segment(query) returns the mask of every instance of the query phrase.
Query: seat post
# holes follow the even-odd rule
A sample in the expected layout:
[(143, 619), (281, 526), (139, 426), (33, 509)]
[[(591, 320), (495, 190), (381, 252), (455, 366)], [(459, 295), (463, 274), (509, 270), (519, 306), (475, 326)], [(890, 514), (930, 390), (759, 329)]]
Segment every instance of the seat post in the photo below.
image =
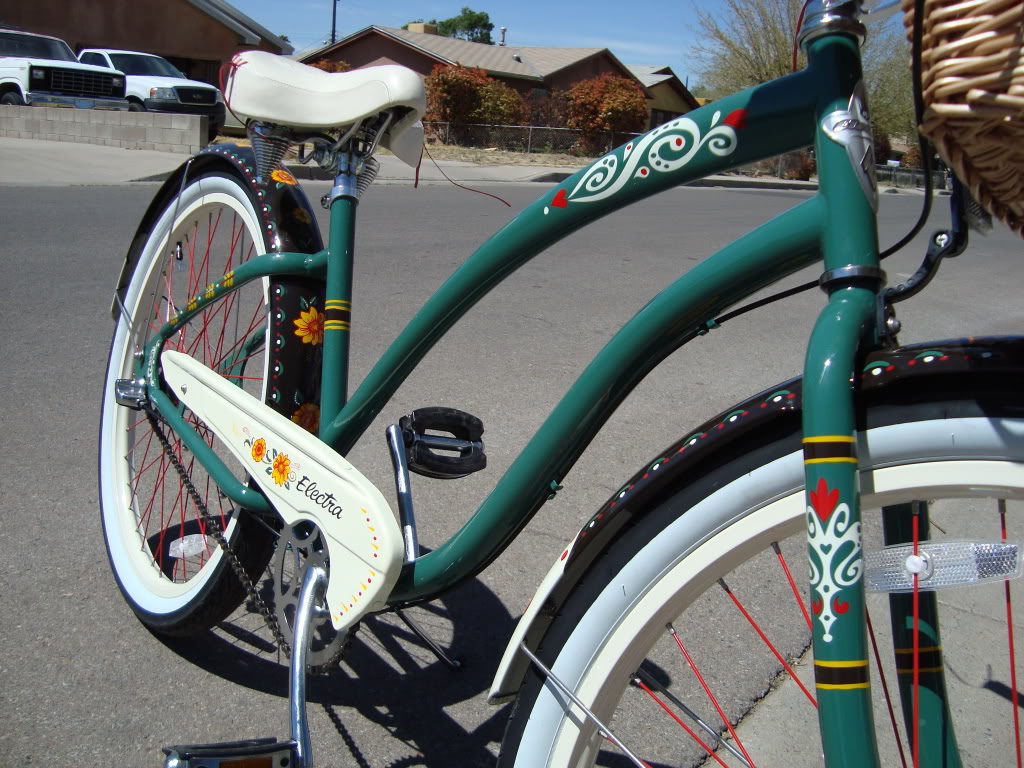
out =
[(347, 401), (347, 380), (348, 374), (356, 210), (358, 202), (358, 156), (350, 149), (337, 155), (338, 167), (334, 185), (329, 196), (330, 222), (324, 327), (324, 377), (321, 395), (321, 409), (320, 424), (322, 430), (333, 421)]

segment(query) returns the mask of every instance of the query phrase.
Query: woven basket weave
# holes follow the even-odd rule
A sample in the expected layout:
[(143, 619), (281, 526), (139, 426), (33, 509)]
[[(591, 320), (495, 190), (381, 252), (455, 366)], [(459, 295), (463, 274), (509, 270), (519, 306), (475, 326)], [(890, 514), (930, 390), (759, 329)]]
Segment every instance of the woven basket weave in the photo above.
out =
[[(985, 209), (1024, 237), (1024, 2), (1018, 0), (925, 0), (922, 48), (922, 86), (925, 110), (920, 131), (934, 143), (939, 153)], [(908, 37), (913, 35), (914, 0), (901, 0)]]

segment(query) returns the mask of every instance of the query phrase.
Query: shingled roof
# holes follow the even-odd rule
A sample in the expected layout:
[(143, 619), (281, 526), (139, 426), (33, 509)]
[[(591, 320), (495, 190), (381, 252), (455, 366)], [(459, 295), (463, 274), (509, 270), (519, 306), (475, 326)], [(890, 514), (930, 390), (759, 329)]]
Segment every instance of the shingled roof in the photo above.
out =
[(372, 25), (342, 39), (335, 43), (300, 55), (303, 62), (322, 57), (331, 50), (372, 32), (387, 36), (418, 50), (444, 64), (454, 64), (486, 70), (489, 74), (539, 81), (565, 68), (603, 52), (612, 58), (626, 74), (630, 71), (606, 48), (584, 48), (488, 45), (439, 35)]

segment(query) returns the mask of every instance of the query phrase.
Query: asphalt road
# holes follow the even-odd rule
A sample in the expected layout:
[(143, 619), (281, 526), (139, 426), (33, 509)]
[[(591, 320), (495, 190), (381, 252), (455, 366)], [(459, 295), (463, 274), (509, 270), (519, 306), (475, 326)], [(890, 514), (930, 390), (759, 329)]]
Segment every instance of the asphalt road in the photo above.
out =
[[(144, 630), (121, 599), (107, 565), (99, 522), (95, 472), (100, 389), (112, 325), (109, 310), (112, 285), (137, 221), (157, 186), (145, 184), (62, 188), (0, 187), (0, 388), (5, 400), (0, 416), (0, 766), (158, 766), (164, 744), (286, 734), (286, 669), (269, 647), (258, 616), (240, 611), (216, 631), (187, 643), (165, 643)], [(823, 299), (816, 290), (738, 319), (676, 353), (635, 391), (520, 539), (483, 575), (417, 615), (463, 662), (462, 672), (450, 673), (391, 618), (368, 620), (339, 671), (310, 685), (310, 717), (319, 766), (482, 766), (492, 764), (508, 710), (487, 706), (484, 696), (505, 642), (540, 578), (578, 527), (640, 465), (704, 418), (800, 370), (803, 340)], [(805, 197), (804, 193), (682, 188), (614, 215), (550, 249), (506, 281), (429, 355), (349, 457), (390, 498), (393, 487), (382, 428), (415, 407), (448, 404), (480, 415), (487, 429), (489, 471), (459, 482), (414, 481), (423, 544), (435, 546), (460, 526), (600, 345), (661, 287), (718, 247)], [(441, 186), (381, 186), (372, 189), (362, 203), (354, 321), (353, 381), (358, 380), (432, 290), (486, 237), (547, 187), (538, 185), (487, 187), (512, 202), (512, 212), (489, 198)], [(945, 267), (933, 288), (901, 310), (905, 341), (1019, 331), (1024, 327), (1021, 295), (1022, 244), (1003, 229)], [(892, 243), (918, 213), (919, 195), (883, 195), (882, 241)], [(885, 264), (891, 275), (908, 275), (925, 248), (920, 237), (916, 247)], [(308, 183), (309, 197), (317, 200), (328, 185)]]

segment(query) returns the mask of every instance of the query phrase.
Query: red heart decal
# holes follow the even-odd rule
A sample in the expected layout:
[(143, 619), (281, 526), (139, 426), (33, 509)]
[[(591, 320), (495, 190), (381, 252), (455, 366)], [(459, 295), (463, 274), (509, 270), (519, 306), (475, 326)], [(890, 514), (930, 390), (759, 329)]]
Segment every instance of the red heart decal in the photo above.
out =
[(744, 128), (746, 124), (746, 117), (747, 111), (744, 109), (737, 109), (732, 112), (725, 118), (724, 123), (733, 127), (737, 130), (740, 130)]
[(817, 491), (810, 491), (809, 495), (812, 506), (815, 512), (824, 525), (837, 505), (839, 497), (839, 489), (833, 489), (830, 491), (824, 478), (819, 478)]
[(563, 208), (567, 207), (567, 197), (566, 190), (562, 187), (556, 194), (551, 203), (553, 207)]

